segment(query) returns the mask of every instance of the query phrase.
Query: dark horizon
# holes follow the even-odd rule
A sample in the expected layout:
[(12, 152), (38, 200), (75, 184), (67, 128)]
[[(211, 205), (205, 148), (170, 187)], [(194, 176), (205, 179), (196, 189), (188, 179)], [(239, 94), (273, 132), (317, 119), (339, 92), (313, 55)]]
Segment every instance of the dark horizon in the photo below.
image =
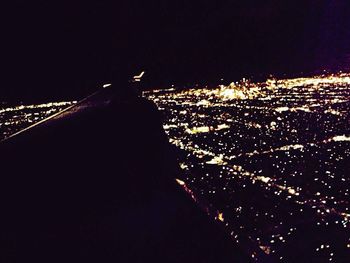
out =
[(135, 0), (114, 2), (104, 1), (62, 1), (58, 4), (52, 4), (41, 1), (30, 3), (23, 1), (16, 1), (6, 8), (5, 22), (5, 58), (3, 62), (6, 69), (2, 83), (1, 100), (42, 100), (54, 98), (76, 98), (87, 94), (95, 89), (98, 84), (109, 82), (117, 75), (125, 76), (132, 72), (147, 70), (151, 83), (154, 87), (175, 84), (213, 83), (222, 78), (233, 81), (245, 77), (263, 77), (272, 74), (278, 76), (302, 75), (324, 70), (347, 70), (350, 59), (350, 20), (346, 18), (350, 10), (350, 3), (344, 0), (335, 2), (309, 0), (305, 1), (278, 1), (270, 0), (260, 4), (256, 1), (223, 1), (219, 3), (213, 3), (209, 1), (178, 1), (171, 3), (157, 0), (144, 2)]

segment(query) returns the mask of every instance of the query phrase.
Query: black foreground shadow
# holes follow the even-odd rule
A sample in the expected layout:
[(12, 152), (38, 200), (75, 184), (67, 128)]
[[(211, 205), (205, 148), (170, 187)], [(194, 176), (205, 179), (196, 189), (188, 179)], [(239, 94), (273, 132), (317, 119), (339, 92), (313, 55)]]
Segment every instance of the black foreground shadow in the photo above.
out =
[(112, 89), (104, 89), (61, 114), (0, 144), (0, 161), (1, 165), (0, 184), (0, 262), (174, 262), (248, 262), (249, 260), (222, 231), (219, 227), (202, 212), (197, 207), (175, 182), (180, 172), (161, 125), (161, 118), (154, 104), (141, 98), (119, 99)]

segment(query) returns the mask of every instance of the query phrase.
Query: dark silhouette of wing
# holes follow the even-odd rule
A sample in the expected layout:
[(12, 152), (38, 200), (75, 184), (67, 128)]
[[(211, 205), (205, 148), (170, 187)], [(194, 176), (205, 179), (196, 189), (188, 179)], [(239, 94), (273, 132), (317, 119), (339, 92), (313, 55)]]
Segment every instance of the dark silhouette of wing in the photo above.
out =
[(160, 116), (155, 106), (150, 102), (137, 97), (118, 99), (114, 88), (108, 88), (100, 91), (61, 113), (4, 141), (0, 145), (1, 172), (0, 181), (1, 214), (0, 219), (0, 262), (215, 262), (248, 262), (246, 257), (213, 222), (208, 219), (174, 181), (179, 171), (162, 128)]

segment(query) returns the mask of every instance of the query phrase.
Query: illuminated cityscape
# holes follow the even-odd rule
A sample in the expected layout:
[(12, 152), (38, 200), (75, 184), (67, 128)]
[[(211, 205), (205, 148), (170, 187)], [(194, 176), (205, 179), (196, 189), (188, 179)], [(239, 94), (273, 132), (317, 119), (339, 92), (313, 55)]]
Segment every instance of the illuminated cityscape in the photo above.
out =
[[(350, 157), (349, 101), (350, 95), (350, 73), (337, 73), (306, 78), (284, 79), (269, 79), (265, 82), (255, 83), (245, 79), (226, 85), (210, 88), (169, 89), (148, 91), (144, 92), (143, 96), (154, 102), (163, 115), (163, 126), (171, 144), (176, 147), (179, 164), (184, 174), (176, 180), (208, 214), (220, 224), (231, 237), (232, 241), (243, 247), (253, 260), (259, 261), (262, 254), (273, 261), (286, 262), (350, 262), (350, 217), (349, 194), (350, 168), (348, 164)], [(70, 106), (75, 105), (77, 101), (72, 101), (8, 107), (4, 104), (0, 111), (0, 120), (1, 140)]]
[(253, 260), (259, 261), (259, 253), (262, 253), (274, 262), (350, 262), (350, 213), (349, 209), (350, 155), (350, 73), (337, 73), (304, 78), (286, 79), (270, 79), (262, 83), (253, 83), (247, 79), (225, 86), (179, 90), (171, 89), (157, 90), (144, 92), (145, 97), (156, 103), (164, 118), (164, 128), (171, 144), (176, 146), (180, 166), (183, 171), (183, 177), (176, 180), (197, 200), (204, 200), (207, 204), (207, 212), (221, 224), (234, 241), (246, 248)]
[(0, 109), (0, 141), (23, 129), (59, 112), (68, 107), (75, 104), (76, 100), (71, 102), (54, 102), (41, 104), (31, 105), (22, 105), (11, 107), (7, 107), (3, 105)]
[(32, 1), (2, 1), (2, 63), (0, 108), (0, 262), (33, 263), (159, 262), (174, 263), (323, 263), (327, 262), (350, 263), (350, 0), (223, 1), (197, 0), (108, 1), (94, 0)]

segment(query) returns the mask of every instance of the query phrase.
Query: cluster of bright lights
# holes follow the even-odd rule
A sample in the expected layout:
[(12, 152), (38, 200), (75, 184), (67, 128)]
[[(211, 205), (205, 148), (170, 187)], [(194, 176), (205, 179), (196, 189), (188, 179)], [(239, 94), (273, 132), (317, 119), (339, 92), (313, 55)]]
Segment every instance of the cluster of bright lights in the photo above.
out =
[[(179, 160), (184, 176), (180, 181), (196, 196), (206, 200), (216, 208), (212, 214), (214, 218), (223, 224), (235, 242), (243, 244), (251, 243), (248, 249), (254, 259), (258, 260), (260, 252), (281, 261), (292, 262), (297, 252), (305, 258), (323, 261), (350, 260), (350, 211), (349, 194), (350, 172), (348, 164), (350, 160), (350, 100), (350, 74), (340, 73), (307, 78), (285, 79), (270, 79), (262, 83), (255, 83), (245, 80), (213, 88), (201, 88), (181, 90), (158, 90), (144, 93), (145, 97), (155, 102), (165, 117), (164, 127), (170, 142), (182, 150)], [(303, 250), (299, 251), (302, 243)]]
[(8, 107), (0, 108), (0, 140), (4, 139), (17, 132), (56, 113), (76, 103), (76, 101), (69, 102), (53, 102), (41, 104), (25, 105), (20, 105), (12, 107)]

